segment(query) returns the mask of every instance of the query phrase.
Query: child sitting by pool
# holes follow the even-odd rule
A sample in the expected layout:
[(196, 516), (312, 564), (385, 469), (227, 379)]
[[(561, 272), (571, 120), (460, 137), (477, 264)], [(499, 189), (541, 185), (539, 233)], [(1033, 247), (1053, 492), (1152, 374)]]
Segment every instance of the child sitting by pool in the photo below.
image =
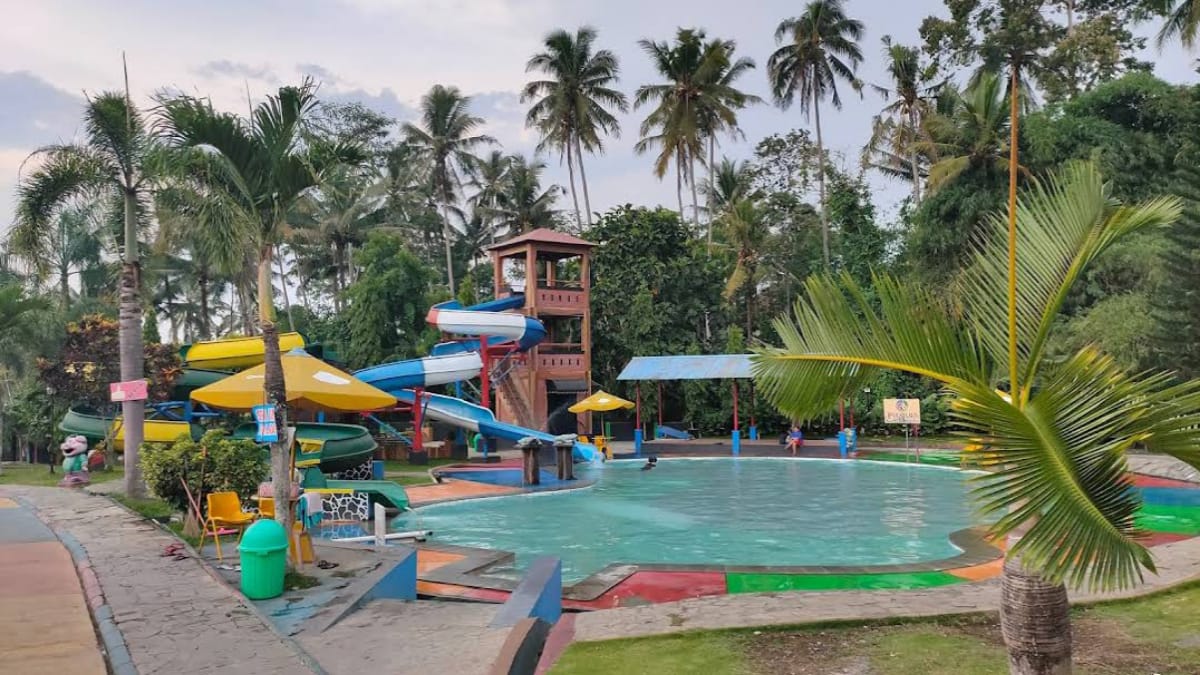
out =
[(797, 425), (793, 424), (790, 431), (789, 430), (787, 445), (790, 448), (792, 456), (796, 456), (797, 452), (803, 445), (803, 433)]

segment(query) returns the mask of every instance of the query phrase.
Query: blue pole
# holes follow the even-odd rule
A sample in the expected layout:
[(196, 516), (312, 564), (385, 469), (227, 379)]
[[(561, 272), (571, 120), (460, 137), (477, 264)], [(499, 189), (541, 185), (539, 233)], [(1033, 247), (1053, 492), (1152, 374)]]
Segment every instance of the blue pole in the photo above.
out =
[(642, 452), (643, 432), (641, 428), (635, 428), (634, 433), (634, 443), (635, 457), (640, 457)]
[(740, 456), (740, 431), (735, 429), (732, 433), (732, 452), (733, 456)]
[(749, 428), (749, 440), (759, 440), (757, 425), (751, 425)]

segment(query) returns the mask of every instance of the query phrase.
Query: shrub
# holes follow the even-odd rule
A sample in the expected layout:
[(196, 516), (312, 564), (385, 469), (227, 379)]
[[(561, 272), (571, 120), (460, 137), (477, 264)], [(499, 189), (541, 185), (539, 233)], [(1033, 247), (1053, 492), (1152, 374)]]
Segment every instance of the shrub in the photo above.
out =
[(247, 501), (269, 474), (262, 448), (250, 441), (229, 439), (223, 431), (215, 430), (207, 432), (198, 442), (186, 438), (173, 444), (148, 444), (142, 448), (141, 463), (147, 485), (156, 496), (181, 510), (187, 510), (188, 500), (181, 481), (185, 480), (193, 496), (199, 499), (201, 494), (216, 491), (235, 491), (243, 501)]

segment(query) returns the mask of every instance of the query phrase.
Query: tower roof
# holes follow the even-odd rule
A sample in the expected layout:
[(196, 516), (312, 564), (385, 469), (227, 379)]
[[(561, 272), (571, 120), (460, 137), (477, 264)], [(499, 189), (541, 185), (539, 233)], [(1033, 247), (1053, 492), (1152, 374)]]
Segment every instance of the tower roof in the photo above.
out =
[(539, 228), (513, 238), (489, 246), (486, 250), (506, 249), (529, 243), (541, 243), (559, 246), (586, 248), (596, 247), (595, 243), (584, 240), (567, 233), (557, 231), (546, 228)]

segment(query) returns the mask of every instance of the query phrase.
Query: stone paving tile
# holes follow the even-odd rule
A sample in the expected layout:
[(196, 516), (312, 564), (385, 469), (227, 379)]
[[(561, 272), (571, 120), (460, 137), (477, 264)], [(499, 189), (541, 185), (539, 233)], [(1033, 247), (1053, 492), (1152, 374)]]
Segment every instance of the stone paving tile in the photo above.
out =
[(269, 629), (246, 605), (244, 600), (205, 571), (195, 559), (176, 561), (159, 555), (175, 538), (106, 499), (71, 489), (5, 486), (3, 494), (22, 497), (37, 508), (39, 517), (55, 528), (72, 535), (85, 550), (115, 622), (124, 637), (134, 665), (141, 675), (234, 672), (263, 674), (311, 672), (298, 650)]
[[(410, 602), (379, 600), (369, 603), (325, 632), (317, 635), (300, 634), (300, 642), (308, 652), (314, 655), (331, 675), (363, 675), (369, 673), (384, 673), (400, 675), (479, 675), (487, 672), (507, 636), (507, 629), (491, 629), (489, 625), (499, 606), (490, 604), (428, 601)], [(347, 644), (353, 644), (355, 649), (345, 649)]]

